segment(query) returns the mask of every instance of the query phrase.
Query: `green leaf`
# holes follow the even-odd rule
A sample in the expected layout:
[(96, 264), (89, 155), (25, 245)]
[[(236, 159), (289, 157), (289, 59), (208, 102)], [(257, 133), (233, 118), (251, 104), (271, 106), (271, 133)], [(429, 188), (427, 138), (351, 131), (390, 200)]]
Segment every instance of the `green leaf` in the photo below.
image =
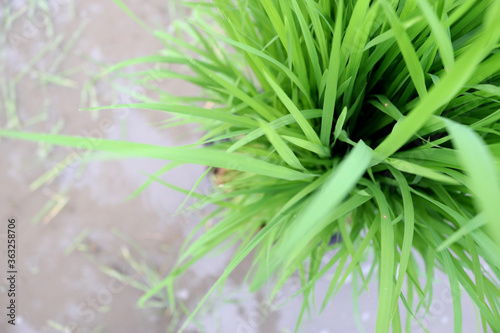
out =
[(113, 140), (104, 140), (95, 142), (88, 138), (57, 135), (41, 134), (0, 130), (0, 136), (47, 143), (88, 150), (98, 150), (112, 152), (125, 157), (145, 157), (169, 160), (185, 163), (199, 164), (203, 165), (236, 170), (264, 175), (274, 178), (278, 178), (290, 180), (299, 180), (314, 177), (314, 175), (300, 172), (284, 167), (276, 165), (243, 155), (227, 153), (212, 149), (206, 148), (200, 149), (185, 147), (164, 147), (144, 144)]
[(299, 110), (293, 102), (275, 81), (267, 74), (265, 74), (267, 80), (278, 96), (279, 98), (294, 118), (302, 130), (305, 135), (311, 142), (316, 144), (321, 145), (321, 142), (317, 134), (314, 130), (311, 125)]
[[(389, 157), (408, 141), (427, 121), (440, 107), (455, 97), (472, 75), (481, 61), (485, 58), (494, 47), (500, 37), (500, 20), (493, 18), (500, 17), (500, 2), (495, 2), (488, 14), (483, 31), (492, 32), (480, 35), (470, 46), (465, 53), (460, 56), (453, 67), (440, 79), (439, 83), (430, 90), (429, 94), (425, 95), (414, 109), (399, 124), (375, 150), (378, 155), (382, 159)], [(393, 11), (388, 8), (389, 13)], [(395, 16), (393, 12), (390, 16)]]
[(321, 129), (320, 134), (323, 145), (327, 147), (330, 145), (330, 139), (334, 116), (336, 97), (337, 99), (337, 92), (339, 77), (341, 58), (341, 51), (342, 29), (341, 31), (342, 23), (343, 0), (339, 0), (339, 3), (336, 18), (334, 35), (332, 44), (327, 76), (324, 101), (323, 106), (323, 113), (321, 123)]
[(471, 189), (476, 199), (480, 209), (485, 211), (485, 216), (489, 222), (488, 227), (494, 240), (500, 245), (500, 214), (498, 214), (500, 205), (500, 183), (493, 156), (486, 145), (474, 131), (464, 126), (446, 119), (446, 124), (449, 131), (452, 136), (453, 143), (457, 149), (460, 159), (471, 180)]
[[(323, 221), (325, 217), (336, 209), (336, 208), (355, 185), (359, 179), (365, 172), (371, 160), (372, 150), (361, 141), (360, 141), (353, 150), (314, 196), (287, 231), (287, 234), (280, 246), (276, 251), (276, 258), (289, 258), (283, 267), (286, 267), (303, 249), (307, 245), (308, 241), (320, 232), (326, 225), (318, 222)], [(274, 262), (275, 265), (281, 265), (284, 263)], [(317, 221), (317, 223), (311, 225), (310, 221)]]
[(300, 162), (291, 149), (287, 145), (279, 135), (266, 123), (264, 121), (260, 121), (261, 127), (272, 145), (287, 164), (296, 169), (305, 170), (305, 169)]

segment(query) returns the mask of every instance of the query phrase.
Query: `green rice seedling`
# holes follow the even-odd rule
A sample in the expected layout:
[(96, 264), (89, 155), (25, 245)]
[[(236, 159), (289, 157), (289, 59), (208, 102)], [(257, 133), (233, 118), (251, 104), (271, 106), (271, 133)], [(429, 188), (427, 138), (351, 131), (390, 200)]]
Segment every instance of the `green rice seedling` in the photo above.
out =
[[(65, 333), (68, 332), (68, 327), (54, 320), (48, 320), (46, 323), (47, 327), (52, 329), (56, 332), (61, 332)], [(95, 333), (99, 333), (104, 332), (104, 330), (105, 328), (103, 324), (99, 325), (95, 328), (88, 332)]]
[[(500, 122), (500, 0), (403, 1), (289, 0), (216, 0), (208, 2), (189, 2), (191, 19), (178, 25), (178, 34), (154, 33), (166, 45), (166, 51), (117, 64), (104, 73), (111, 76), (132, 65), (174, 64), (189, 69), (183, 73), (157, 68), (159, 76), (179, 78), (202, 89), (181, 104), (166, 100), (113, 106), (105, 108), (139, 108), (166, 112), (199, 124), (204, 135), (195, 144), (179, 147), (165, 147), (106, 139), (96, 148), (125, 157), (149, 157), (173, 161), (153, 175), (135, 195), (155, 180), (200, 200), (195, 206), (214, 205), (213, 220), (218, 221), (196, 238), (190, 235), (176, 265), (165, 278), (146, 291), (139, 304), (143, 305), (154, 296), (166, 292), (173, 307), (175, 282), (193, 264), (211, 252), (235, 244), (234, 257), (209, 293), (221, 287), (235, 268), (251, 254), (250, 288), (253, 292), (272, 280), (276, 289), (268, 296), (271, 300), (294, 272), (299, 272), (303, 302), (296, 327), (317, 302), (313, 296), (316, 283), (328, 277), (330, 285), (320, 304), (322, 309), (333, 298), (351, 274), (361, 278), (363, 290), (374, 276), (379, 281), (376, 333), (409, 331), (418, 311), (431, 307), (434, 273), (438, 269), (447, 275), (452, 297), (454, 332), (462, 332), (462, 301), (465, 296), (476, 306), (482, 331), (500, 332)], [(175, 187), (158, 179), (159, 175), (187, 162), (225, 169), (228, 176), (209, 195)], [(2, 130), (0, 136), (78, 147), (81, 138)], [(369, 275), (360, 270), (369, 252), (373, 257)], [(208, 294), (191, 314), (190, 321), (208, 298)], [(213, 108), (203, 108), (203, 101), (213, 103)], [(195, 231), (205, 227), (205, 219)]]
[[(128, 235), (117, 229), (112, 229), (112, 234), (123, 243), (120, 248), (125, 267), (122, 268), (110, 266), (102, 262), (97, 258), (93, 249), (93, 243), (88, 238), (90, 230), (86, 227), (64, 251), (65, 255), (69, 255), (76, 249), (85, 255), (89, 261), (101, 270), (104, 274), (128, 287), (131, 287), (144, 293), (160, 281), (163, 275), (160, 268), (153, 268), (153, 264), (149, 262), (148, 253), (132, 238)], [(169, 315), (168, 325), (164, 331), (167, 333), (171, 333), (175, 332), (182, 318), (189, 315), (186, 305), (180, 300), (178, 306), (181, 311), (172, 311), (168, 303), (168, 297), (166, 293), (156, 294), (154, 299), (149, 300), (145, 307), (151, 309), (156, 309)], [(202, 325), (195, 321), (193, 322), (202, 331)]]
[(84, 242), (89, 235), (91, 231), (87, 228), (84, 229), (84, 230), (79, 233), (71, 243), (71, 244), (66, 247), (63, 252), (66, 256), (70, 255), (75, 249), (85, 249), (86, 246), (85, 246)]
[(58, 193), (47, 193), (50, 198), (47, 202), (36, 215), (32, 220), (32, 223), (36, 225), (40, 223), (47, 224), (65, 207), (69, 200), (69, 196), (65, 194), (66, 190), (63, 190)]

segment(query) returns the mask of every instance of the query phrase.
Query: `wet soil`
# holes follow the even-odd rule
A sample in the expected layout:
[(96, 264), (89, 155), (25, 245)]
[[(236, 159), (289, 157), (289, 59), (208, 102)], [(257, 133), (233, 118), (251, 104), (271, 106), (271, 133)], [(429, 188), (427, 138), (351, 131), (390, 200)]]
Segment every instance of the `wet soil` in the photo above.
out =
[[(68, 149), (6, 139), (0, 139), (0, 226), (5, 224), (8, 218), (15, 218), (17, 225), (17, 320), (15, 328), (5, 322), (5, 311), (7, 283), (3, 277), (0, 281), (0, 332), (158, 332), (175, 331), (183, 319), (172, 316), (165, 299), (156, 299), (158, 308), (139, 309), (136, 304), (143, 292), (140, 287), (149, 287), (171, 269), (185, 237), (207, 211), (176, 213), (185, 196), (154, 182), (139, 196), (131, 200), (126, 200), (150, 175), (165, 165), (166, 161), (140, 159), (75, 161), (51, 181), (32, 191), (29, 186), (43, 174), (66, 159), (73, 151)], [(47, 24), (41, 24), (29, 14), (30, 1), (1, 1), (1, 13), (5, 23), (6, 14), (23, 13), (7, 28), (2, 25), (2, 77), (11, 83), (20, 73), (27, 72), (16, 85), (14, 99), (19, 125), (14, 126), (5, 106), (5, 93), (0, 104), (0, 126), (39, 132), (57, 132), (62, 134), (83, 136), (92, 144), (97, 144), (101, 138), (120, 139), (169, 146), (195, 142), (199, 134), (192, 125), (164, 130), (150, 125), (169, 116), (158, 112), (134, 110), (92, 112), (79, 110), (83, 107), (108, 104), (126, 98), (108, 83), (96, 83), (94, 101), (89, 93), (81, 93), (102, 67), (135, 57), (152, 55), (163, 46), (110, 0), (54, 0), (46, 12), (53, 25), (53, 34)], [(215, 295), (193, 323), (188, 326), (187, 332), (293, 332), (302, 301), (297, 297), (278, 310), (267, 307), (265, 292), (250, 295), (242, 282), (246, 273), (243, 266), (227, 283), (223, 293)], [(188, 271), (179, 283), (176, 298), (192, 310), (221, 273), (230, 258), (230, 253), (208, 256)], [(301, 329), (305, 332), (358, 332), (353, 315), (351, 290), (349, 281), (321, 315), (306, 319)], [(163, 1), (125, 1), (137, 16), (152, 26), (167, 30), (173, 18), (181, 14)], [(448, 299), (437, 292), (436, 298), (439, 303), (429, 324), (432, 332), (451, 332), (452, 306)], [(165, 180), (188, 190), (205, 169), (199, 166), (187, 166), (160, 176)], [(370, 332), (374, 329), (376, 310), (376, 284), (370, 284), (371, 293), (359, 297), (360, 321)], [(163, 81), (160, 87), (173, 94), (195, 94), (195, 88), (175, 81)], [(4, 275), (6, 226), (0, 228), (0, 276)], [(62, 75), (67, 81), (42, 84), (40, 77), (44, 74)], [(326, 277), (318, 283), (316, 294), (320, 301), (328, 288), (329, 281)], [(109, 275), (110, 270), (134, 278), (127, 283)], [(285, 293), (293, 293), (298, 287), (297, 278), (286, 285)], [(52, 199), (60, 203), (62, 209), (53, 208), (39, 213)], [(200, 191), (209, 192), (212, 185), (207, 180), (200, 185)], [(77, 247), (72, 250), (79, 235), (85, 235)], [(61, 42), (50, 48), (59, 35)], [(440, 288), (446, 291), (446, 284), (442, 283)]]

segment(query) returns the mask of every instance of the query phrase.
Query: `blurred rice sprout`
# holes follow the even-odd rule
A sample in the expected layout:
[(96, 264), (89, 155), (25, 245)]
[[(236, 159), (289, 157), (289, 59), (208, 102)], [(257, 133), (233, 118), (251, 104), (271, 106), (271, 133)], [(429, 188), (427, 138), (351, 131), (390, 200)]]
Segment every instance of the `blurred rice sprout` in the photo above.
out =
[[(261, 0), (216, 0), (209, 2), (188, 2), (192, 19), (177, 26), (176, 35), (159, 32), (154, 34), (167, 45), (165, 52), (120, 63), (107, 70), (105, 74), (119, 75), (121, 69), (132, 65), (165, 64), (187, 67), (189, 72), (156, 67), (155, 78), (177, 78), (202, 88), (202, 95), (184, 96), (181, 105), (165, 98), (157, 102), (115, 105), (110, 108), (140, 108), (168, 112), (201, 125), (205, 135), (194, 146), (166, 147), (108, 140), (95, 148), (129, 157), (151, 157), (174, 161), (173, 168), (189, 162), (233, 171), (221, 188), (208, 195), (171, 186), (158, 178), (170, 168), (159, 170), (138, 192), (155, 180), (200, 199), (200, 204), (217, 206), (210, 218), (219, 221), (188, 245), (169, 275), (144, 293), (139, 305), (166, 291), (173, 307), (175, 282), (194, 263), (221, 246), (237, 245), (232, 261), (208, 294), (219, 288), (242, 260), (252, 253), (251, 290), (257, 290), (272, 278), (277, 289), (268, 296), (272, 298), (294, 272), (299, 271), (303, 304), (296, 327), (312, 308), (315, 284), (335, 267), (321, 310), (333, 298), (349, 276), (360, 277), (364, 290), (374, 275), (379, 280), (379, 298), (376, 333), (409, 331), (420, 309), (430, 310), (435, 269), (447, 273), (452, 299), (455, 332), (462, 332), (462, 289), (478, 310), (483, 331), (500, 332), (500, 181), (500, 46), (500, 0), (401, 1)], [(80, 138), (1, 130), (2, 136), (77, 147)], [(371, 273), (365, 276), (360, 266), (372, 252)], [(188, 320), (192, 320), (209, 296), (205, 296)], [(342, 242), (331, 242), (332, 236), (341, 234)], [(202, 108), (203, 102), (214, 103), (211, 109)], [(143, 79), (151, 80), (151, 73), (146, 72)], [(206, 225), (205, 219), (194, 232)]]

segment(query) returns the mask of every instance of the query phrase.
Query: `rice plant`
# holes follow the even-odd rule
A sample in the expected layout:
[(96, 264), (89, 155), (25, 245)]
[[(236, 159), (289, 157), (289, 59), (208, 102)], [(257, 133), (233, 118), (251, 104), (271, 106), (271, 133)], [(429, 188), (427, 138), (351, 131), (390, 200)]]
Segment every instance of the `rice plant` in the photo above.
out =
[[(253, 291), (274, 280), (274, 295), (297, 270), (302, 282), (303, 307), (298, 316), (298, 328), (304, 314), (311, 312), (315, 283), (334, 269), (329, 289), (320, 302), (323, 309), (352, 274), (360, 277), (365, 288), (374, 276), (379, 282), (376, 333), (409, 331), (418, 310), (431, 305), (434, 272), (439, 269), (448, 275), (451, 290), (455, 332), (462, 332), (462, 298), (468, 296), (479, 311), (482, 330), (500, 332), (500, 102), (500, 0), (413, 0), (409, 1), (367, 0), (218, 0), (189, 3), (191, 19), (177, 23), (175, 32), (153, 32), (167, 46), (161, 53), (118, 64), (104, 74), (117, 76), (124, 67), (140, 64), (175, 64), (188, 70), (175, 71), (163, 66), (131, 76), (156, 91), (155, 79), (180, 79), (200, 87), (203, 93), (187, 97), (161, 95), (157, 101), (142, 97), (143, 102), (105, 108), (133, 107), (173, 113), (178, 123), (197, 122), (204, 135), (190, 146), (167, 147), (108, 140), (94, 148), (127, 157), (152, 157), (170, 161), (135, 193), (139, 194), (150, 182), (158, 181), (201, 200), (196, 204), (216, 206), (210, 219), (217, 222), (198, 237), (190, 237), (176, 265), (167, 277), (143, 295), (140, 305), (166, 289), (174, 305), (175, 281), (194, 263), (222, 245), (235, 244), (234, 257), (210, 292), (222, 286), (233, 270), (249, 255), (253, 258), (250, 287)], [(160, 175), (187, 162), (223, 169), (223, 179), (210, 195), (175, 187), (158, 179)], [(82, 138), (1, 130), (1, 136), (78, 147)], [(372, 271), (366, 277), (359, 265), (373, 252)], [(207, 295), (190, 317), (202, 306)], [(330, 260), (321, 260), (333, 252)]]

